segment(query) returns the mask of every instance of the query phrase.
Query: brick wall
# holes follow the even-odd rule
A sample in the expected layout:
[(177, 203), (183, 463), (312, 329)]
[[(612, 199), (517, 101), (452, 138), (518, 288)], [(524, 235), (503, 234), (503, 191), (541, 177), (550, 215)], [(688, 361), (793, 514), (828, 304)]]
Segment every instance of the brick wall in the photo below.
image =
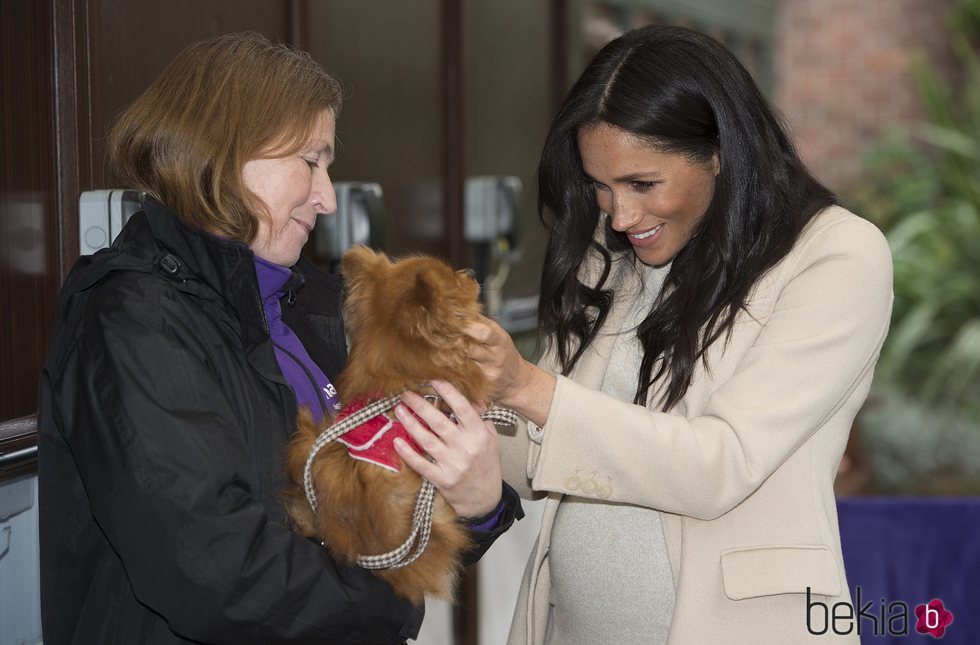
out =
[(955, 0), (781, 0), (776, 22), (775, 65), (775, 102), (786, 118), (803, 158), (814, 173), (833, 190), (844, 193), (860, 179), (864, 153), (888, 125), (914, 123), (924, 115), (909, 66), (916, 52), (929, 56), (947, 76), (955, 67), (948, 43), (947, 17)]

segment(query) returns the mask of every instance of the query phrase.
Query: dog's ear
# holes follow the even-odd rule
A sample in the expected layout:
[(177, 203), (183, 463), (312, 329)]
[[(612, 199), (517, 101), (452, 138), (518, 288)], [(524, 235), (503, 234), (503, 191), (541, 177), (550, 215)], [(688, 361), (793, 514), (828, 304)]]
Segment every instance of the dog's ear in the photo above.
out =
[(373, 286), (383, 283), (392, 264), (391, 260), (383, 253), (364, 246), (354, 246), (343, 254), (341, 261), (341, 271), (345, 287), (348, 293), (360, 293), (365, 299)]
[(377, 272), (391, 265), (390, 261), (385, 254), (371, 249), (365, 246), (358, 245), (351, 248), (343, 254), (341, 261), (341, 271), (345, 281), (349, 283), (355, 281), (376, 276)]
[(456, 274), (447, 265), (433, 262), (420, 267), (410, 288), (405, 290), (402, 295), (402, 323), (418, 337), (431, 342), (450, 342), (461, 335), (461, 324), (479, 307), (475, 302), (477, 293), (471, 292), (467, 296), (461, 289)]
[(371, 249), (365, 246), (354, 246), (343, 254), (341, 261), (341, 270), (345, 288), (344, 311), (345, 325), (349, 336), (364, 323), (364, 318), (370, 310), (370, 302), (375, 288), (384, 283), (392, 262), (385, 254)]
[(410, 294), (411, 306), (419, 309), (433, 311), (438, 304), (438, 298), (439, 282), (437, 273), (437, 269), (427, 267), (416, 274), (414, 284)]

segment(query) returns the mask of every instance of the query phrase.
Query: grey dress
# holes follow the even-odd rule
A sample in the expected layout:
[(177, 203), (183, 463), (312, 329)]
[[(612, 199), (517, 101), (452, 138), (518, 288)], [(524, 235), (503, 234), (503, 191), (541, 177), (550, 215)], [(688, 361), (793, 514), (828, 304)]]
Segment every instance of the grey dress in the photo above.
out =
[[(652, 509), (626, 504), (602, 501), (603, 477), (591, 472), (577, 472), (579, 485), (593, 487), (599, 498), (566, 495), (559, 505), (553, 528), (549, 553), (553, 603), (546, 641), (547, 645), (591, 645), (602, 643), (657, 645), (666, 643), (674, 606), (675, 594), (659, 513)], [(635, 330), (658, 295), (669, 266), (655, 269), (641, 266), (644, 276), (644, 290), (638, 297), (616, 341), (601, 390), (621, 400), (631, 401), (634, 395), (642, 354)]]

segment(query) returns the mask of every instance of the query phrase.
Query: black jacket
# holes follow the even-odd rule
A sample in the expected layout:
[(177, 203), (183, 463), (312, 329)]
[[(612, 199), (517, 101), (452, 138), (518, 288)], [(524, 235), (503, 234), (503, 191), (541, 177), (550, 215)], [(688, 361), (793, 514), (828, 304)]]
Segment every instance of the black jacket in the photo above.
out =
[[(251, 251), (243, 244), (223, 241), (189, 226), (167, 208), (153, 201), (130, 220), (112, 248), (79, 260), (62, 288), (51, 351), (41, 374), (39, 401), (39, 473), (42, 625), (46, 644), (295, 643), (364, 644), (398, 643), (417, 635), (423, 614), (368, 571), (335, 563), (324, 549), (288, 530), (278, 496), (287, 487), (282, 465), (283, 447), (294, 427), (297, 403), (277, 364), (267, 332)], [(345, 361), (339, 280), (300, 262), (305, 281), (283, 315), (328, 377), (335, 377)], [(521, 511), (515, 494), (506, 490), (507, 515), (491, 534), (477, 534), (477, 558)]]

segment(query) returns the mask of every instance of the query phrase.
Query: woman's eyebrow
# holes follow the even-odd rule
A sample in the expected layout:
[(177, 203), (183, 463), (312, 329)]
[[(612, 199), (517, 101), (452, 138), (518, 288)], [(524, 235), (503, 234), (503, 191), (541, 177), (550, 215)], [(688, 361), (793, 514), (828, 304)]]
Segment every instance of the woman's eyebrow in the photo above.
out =
[[(613, 183), (629, 183), (635, 181), (649, 181), (659, 179), (661, 178), (661, 174), (657, 171), (646, 171), (644, 172), (638, 172), (613, 178)], [(604, 183), (599, 181), (583, 170), (582, 175), (588, 180), (597, 183)]]

